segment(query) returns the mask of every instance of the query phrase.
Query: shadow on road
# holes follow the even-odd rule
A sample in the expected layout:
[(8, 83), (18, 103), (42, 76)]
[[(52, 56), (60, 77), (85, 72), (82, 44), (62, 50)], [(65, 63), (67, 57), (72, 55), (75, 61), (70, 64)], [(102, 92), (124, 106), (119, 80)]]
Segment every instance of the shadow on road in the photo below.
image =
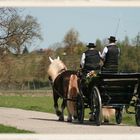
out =
[(38, 118), (29, 118), (31, 119), (38, 120), (46, 121), (50, 121), (61, 122), (58, 120), (54, 119), (50, 119)]
[[(61, 122), (66, 123), (67, 123), (71, 125), (87, 125), (96, 126), (96, 123), (94, 122), (92, 122), (88, 120), (84, 120), (84, 122), (82, 123), (80, 123), (76, 120), (75, 120), (72, 122), (71, 123), (66, 121), (67, 120), (63, 121), (60, 121), (55, 119), (51, 119), (37, 118), (29, 118), (32, 119), (37, 120), (48, 121), (59, 122), (63, 123)], [(119, 125), (118, 124), (110, 122), (111, 123), (103, 123), (100, 125), (107, 125), (110, 126), (108, 125), (112, 126), (114, 125), (115, 126)], [(125, 126), (127, 125), (121, 124), (118, 126)]]

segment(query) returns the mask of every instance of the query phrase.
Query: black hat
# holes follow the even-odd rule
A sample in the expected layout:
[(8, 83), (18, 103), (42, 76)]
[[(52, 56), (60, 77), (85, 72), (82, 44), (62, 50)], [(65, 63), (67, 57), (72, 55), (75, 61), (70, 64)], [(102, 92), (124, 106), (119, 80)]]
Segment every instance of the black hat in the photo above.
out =
[(110, 36), (110, 38), (108, 38), (108, 40), (116, 42), (114, 41), (117, 41), (115, 37), (114, 36)]
[(94, 43), (90, 43), (85, 47), (91, 48), (95, 48), (96, 47)]

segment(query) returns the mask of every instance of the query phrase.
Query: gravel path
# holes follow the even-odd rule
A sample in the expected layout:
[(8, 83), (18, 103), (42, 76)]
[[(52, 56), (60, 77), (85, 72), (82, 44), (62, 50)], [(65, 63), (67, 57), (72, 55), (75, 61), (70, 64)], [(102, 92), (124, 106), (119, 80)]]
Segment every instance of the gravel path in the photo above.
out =
[(12, 108), (8, 108), (0, 107), (0, 124), (3, 124), (18, 127), (16, 128), (33, 131), (38, 134), (111, 134), (139, 134), (140, 132), (140, 127), (134, 126), (128, 126), (112, 124), (106, 125), (104, 124), (100, 126), (96, 126), (96, 125), (91, 123), (91, 122), (85, 120), (84, 124), (78, 124), (77, 122), (69, 123), (65, 122), (61, 122), (57, 121), (58, 117), (54, 114), (46, 113), (34, 111), (30, 111), (19, 109)]

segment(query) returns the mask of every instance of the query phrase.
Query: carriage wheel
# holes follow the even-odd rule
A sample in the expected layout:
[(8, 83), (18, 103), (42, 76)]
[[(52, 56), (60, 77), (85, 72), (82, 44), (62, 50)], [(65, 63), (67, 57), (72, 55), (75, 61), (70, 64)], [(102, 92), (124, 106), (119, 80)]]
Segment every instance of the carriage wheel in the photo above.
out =
[(135, 118), (137, 126), (140, 126), (140, 105), (137, 105), (135, 108), (135, 114), (136, 112), (135, 117)]
[(116, 123), (119, 124), (122, 122), (122, 108), (117, 108), (115, 111), (115, 113)]
[(92, 107), (93, 114), (95, 118), (96, 125), (99, 125), (97, 126), (101, 125), (102, 119), (102, 104), (99, 90), (98, 89), (95, 85), (92, 90), (92, 101), (93, 101), (92, 105), (91, 109)]
[(77, 117), (79, 122), (82, 123), (83, 123), (84, 119), (84, 103), (83, 98), (81, 94), (79, 94), (77, 98)]

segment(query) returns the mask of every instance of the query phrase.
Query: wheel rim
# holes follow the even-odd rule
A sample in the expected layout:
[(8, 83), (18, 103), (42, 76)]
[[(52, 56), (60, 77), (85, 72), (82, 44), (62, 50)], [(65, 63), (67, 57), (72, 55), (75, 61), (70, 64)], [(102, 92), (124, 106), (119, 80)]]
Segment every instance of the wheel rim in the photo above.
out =
[(101, 125), (102, 117), (102, 106), (101, 99), (99, 91), (97, 87), (93, 87), (92, 96), (93, 101), (92, 106), (92, 108), (95, 119), (97, 125)]
[(140, 106), (136, 106), (135, 111), (136, 112), (135, 117), (137, 126), (140, 126)]
[(122, 121), (122, 110), (120, 109), (116, 109), (115, 116), (116, 116), (116, 120), (117, 124), (120, 124)]
[(77, 100), (77, 113), (78, 121), (81, 123), (83, 123), (84, 117), (84, 105), (82, 95), (78, 95)]

